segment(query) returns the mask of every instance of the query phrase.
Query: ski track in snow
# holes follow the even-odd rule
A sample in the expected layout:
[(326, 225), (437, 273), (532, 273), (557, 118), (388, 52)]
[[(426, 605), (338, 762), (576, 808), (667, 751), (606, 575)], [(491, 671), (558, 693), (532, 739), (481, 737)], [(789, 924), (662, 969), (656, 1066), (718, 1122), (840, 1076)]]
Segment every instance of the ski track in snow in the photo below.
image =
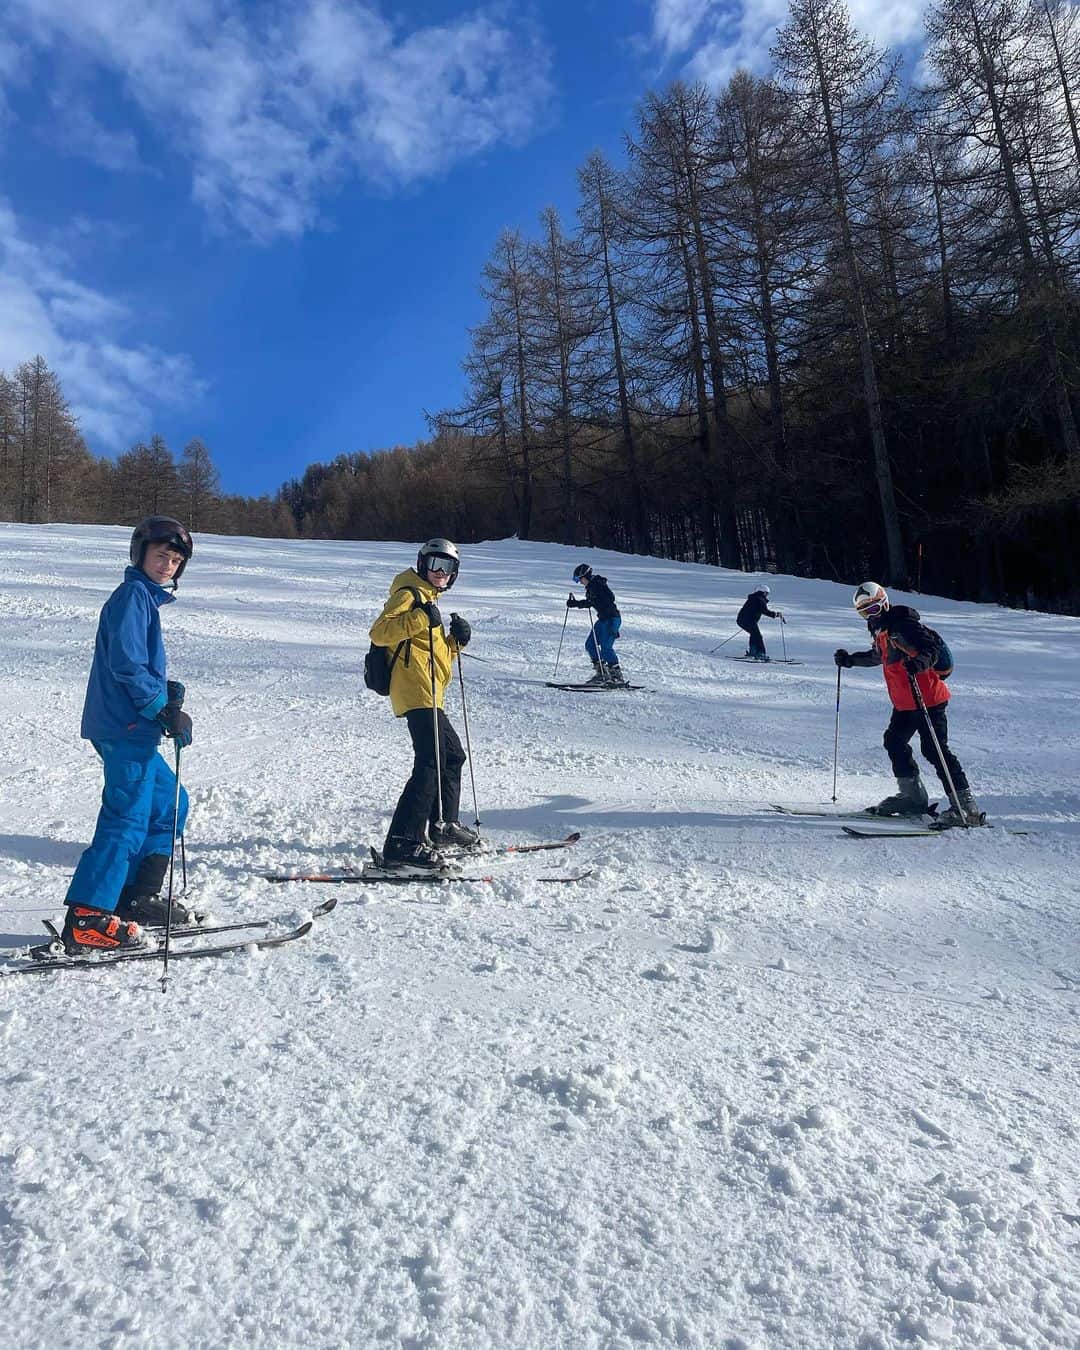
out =
[[(164, 997), (153, 965), (0, 980), (0, 1341), (13, 1346), (728, 1347), (1072, 1347), (1080, 1346), (1080, 620), (911, 596), (957, 657), (949, 732), (981, 803), (1003, 829), (921, 840), (848, 840), (830, 820), (768, 817), (768, 802), (827, 802), (831, 790), (836, 646), (863, 646), (847, 585), (770, 577), (799, 667), (751, 667), (704, 654), (727, 635), (753, 576), (614, 554), (508, 541), (463, 547), (463, 574), (442, 610), (460, 609), (474, 626), (465, 674), (482, 817), (491, 840), (584, 835), (567, 853), (483, 861), (492, 882), (402, 889), (338, 887), (338, 910), (295, 947), (176, 966)], [(409, 762), (405, 729), (360, 680), (367, 627), (415, 545), (200, 539), (176, 604), (162, 612), (171, 674), (186, 681), (196, 739), (183, 764), (193, 801), (187, 847), (192, 895), (221, 922), (250, 914), (298, 917), (334, 888), (268, 886), (267, 869), (358, 866), (383, 835)], [(0, 526), (0, 945), (13, 954), (59, 914), (68, 876), (92, 830), (101, 786), (97, 760), (77, 731), (98, 609), (120, 577), (129, 532), (106, 527)], [(642, 693), (585, 696), (548, 690), (573, 563), (585, 556), (610, 577), (624, 615), (622, 662)], [(879, 671), (851, 671), (842, 684), (840, 804), (860, 807), (890, 787), (880, 738), (889, 710)], [(585, 617), (570, 613), (559, 673), (585, 675)], [(593, 867), (581, 884), (545, 887), (537, 877)], [(461, 730), (459, 690), (447, 704)]]

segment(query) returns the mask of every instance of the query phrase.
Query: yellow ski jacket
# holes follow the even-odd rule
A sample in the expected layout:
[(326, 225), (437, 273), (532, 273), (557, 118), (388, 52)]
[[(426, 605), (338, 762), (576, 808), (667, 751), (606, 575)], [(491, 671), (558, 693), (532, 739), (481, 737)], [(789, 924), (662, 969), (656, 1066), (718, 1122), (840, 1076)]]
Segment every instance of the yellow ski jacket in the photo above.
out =
[(410, 568), (395, 576), (389, 598), (381, 614), (370, 630), (370, 641), (393, 652), (401, 642), (405, 644), (393, 665), (390, 687), (390, 700), (395, 716), (400, 717), (413, 710), (431, 707), (431, 663), (434, 658), (438, 707), (442, 708), (446, 688), (452, 677), (452, 663), (459, 650), (455, 640), (446, 636), (442, 628), (431, 629), (426, 613), (416, 607), (413, 594), (407, 588), (412, 587), (425, 602), (438, 602), (446, 596)]

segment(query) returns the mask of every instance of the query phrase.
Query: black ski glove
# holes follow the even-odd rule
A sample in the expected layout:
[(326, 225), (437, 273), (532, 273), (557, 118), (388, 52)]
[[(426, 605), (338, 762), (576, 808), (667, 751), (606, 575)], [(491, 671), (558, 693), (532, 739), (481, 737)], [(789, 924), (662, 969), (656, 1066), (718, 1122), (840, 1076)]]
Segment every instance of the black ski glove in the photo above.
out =
[(912, 657), (905, 657), (902, 663), (905, 670), (909, 676), (914, 677), (923, 671), (926, 667), (918, 658)]
[(459, 647), (464, 648), (471, 639), (471, 625), (459, 614), (453, 611), (449, 628), (450, 636), (456, 641)]
[(185, 686), (182, 682), (170, 680), (166, 683), (167, 700), (168, 704), (174, 705), (178, 708), (182, 708), (185, 698)]
[(568, 596), (566, 604), (566, 608), (578, 607), (575, 596), (571, 593)]
[(188, 747), (192, 742), (192, 720), (178, 705), (169, 703), (158, 714), (156, 719), (164, 731), (167, 737), (174, 740), (179, 747)]
[(834, 661), (837, 667), (848, 668), (852, 668), (853, 664), (850, 653), (843, 649), (837, 649), (834, 653)]
[(417, 607), (426, 614), (431, 628), (442, 627), (442, 618), (441, 613), (436, 603), (432, 601)]

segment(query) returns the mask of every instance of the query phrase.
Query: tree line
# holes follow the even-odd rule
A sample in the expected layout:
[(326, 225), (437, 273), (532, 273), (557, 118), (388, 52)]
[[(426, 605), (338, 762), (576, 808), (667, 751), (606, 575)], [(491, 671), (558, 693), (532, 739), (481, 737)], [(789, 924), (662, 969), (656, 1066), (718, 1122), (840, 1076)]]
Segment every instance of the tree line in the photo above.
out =
[(251, 498), (224, 494), (208, 447), (196, 436), (187, 442), (178, 460), (158, 434), (112, 459), (92, 455), (64, 396), (58, 376), (40, 355), (19, 364), (10, 376), (0, 370), (0, 518), (23, 522), (134, 523), (154, 513), (177, 517), (193, 531), (291, 537), (297, 533), (293, 516), (279, 495)]
[(481, 281), (487, 313), (470, 335), (464, 401), (432, 418), (433, 443), (382, 463), (348, 456), (289, 487), (302, 529), (373, 530), (372, 498), (391, 477), (406, 494), (421, 486), (470, 531), (553, 538), (743, 568), (852, 579), (868, 575), (925, 590), (1053, 608), (1080, 609), (1072, 536), (1080, 522), (1080, 446), (1077, 429), (1080, 346), (1080, 24), (1075, 6), (1055, 0), (938, 0), (930, 7), (920, 83), (904, 83), (899, 60), (857, 31), (842, 0), (794, 0), (774, 44), (769, 79), (739, 71), (720, 91), (679, 83), (642, 99), (621, 168), (594, 154), (579, 169), (576, 220), (544, 210), (531, 237), (509, 229), (496, 240)]
[[(1067, 0), (935, 0), (926, 17), (927, 43), (915, 82), (905, 81), (899, 59), (858, 32), (841, 0), (792, 0), (765, 78), (738, 71), (721, 90), (678, 82), (642, 98), (620, 166), (595, 153), (579, 167), (574, 221), (546, 208), (530, 236), (509, 228), (496, 240), (480, 281), (486, 314), (469, 335), (462, 403), (432, 415), (428, 441), (312, 465), (256, 510), (235, 498), (215, 519), (227, 531), (245, 510), (267, 518), (258, 533), (413, 539), (440, 532), (466, 540), (515, 534), (743, 568), (854, 580), (868, 575), (927, 591), (1080, 612), (1072, 538), (1080, 522), (1080, 17)], [(60, 442), (44, 452), (39, 437), (31, 482), (4, 449), (3, 503), (58, 510)], [(119, 462), (96, 472), (137, 481)]]

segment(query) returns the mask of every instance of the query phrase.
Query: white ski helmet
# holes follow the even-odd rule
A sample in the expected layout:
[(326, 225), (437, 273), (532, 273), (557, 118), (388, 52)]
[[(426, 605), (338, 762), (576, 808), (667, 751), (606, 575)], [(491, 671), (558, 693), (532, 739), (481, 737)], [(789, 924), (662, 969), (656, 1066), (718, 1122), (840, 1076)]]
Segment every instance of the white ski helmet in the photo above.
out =
[(868, 620), (888, 611), (890, 604), (888, 595), (883, 586), (873, 581), (866, 581), (857, 588), (853, 596), (853, 602), (854, 606), (862, 617)]
[(429, 568), (439, 559), (443, 565), (443, 569), (449, 571), (449, 578), (446, 589), (450, 588), (456, 580), (460, 563), (458, 550), (454, 543), (444, 538), (434, 538), (421, 545), (417, 556), (416, 571), (423, 578)]
[(770, 596), (770, 587), (766, 584), (762, 584), (757, 587), (755, 593), (762, 594), (767, 598)]

